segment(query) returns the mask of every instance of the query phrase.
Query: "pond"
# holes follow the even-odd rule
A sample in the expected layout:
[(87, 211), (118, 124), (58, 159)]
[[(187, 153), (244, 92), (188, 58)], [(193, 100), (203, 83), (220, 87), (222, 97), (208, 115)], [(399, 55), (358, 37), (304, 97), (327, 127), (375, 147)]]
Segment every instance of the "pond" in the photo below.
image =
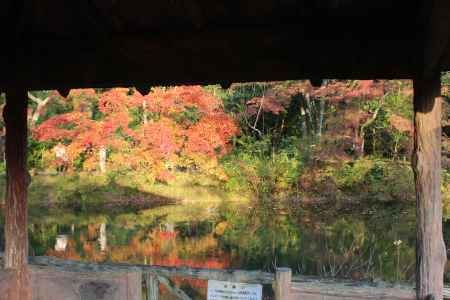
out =
[[(363, 210), (332, 213), (321, 208), (299, 209), (294, 212), (280, 211), (275, 208), (260, 210), (251, 205), (223, 205), (217, 206), (207, 219), (174, 222), (170, 215), (172, 206), (165, 209), (162, 215), (153, 214), (152, 209), (116, 214), (66, 214), (49, 210), (47, 216), (33, 217), (29, 226), (30, 246), (30, 255), (46, 255), (69, 259), (97, 262), (125, 262), (135, 264), (151, 264), (169, 266), (188, 266), (200, 268), (228, 268), (273, 270), (276, 266), (289, 267), (297, 274), (375, 281), (380, 280), (395, 282), (413, 282), (415, 263), (415, 225), (414, 206), (368, 208)], [(200, 280), (192, 280), (175, 277), (174, 281), (192, 295), (205, 295), (206, 283)]]

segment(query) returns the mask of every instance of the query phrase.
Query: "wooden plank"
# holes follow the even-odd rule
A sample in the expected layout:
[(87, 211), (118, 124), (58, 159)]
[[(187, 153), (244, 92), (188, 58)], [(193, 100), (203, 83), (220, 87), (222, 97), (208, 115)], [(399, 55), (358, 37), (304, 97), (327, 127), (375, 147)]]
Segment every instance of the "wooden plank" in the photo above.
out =
[(416, 253), (416, 291), (418, 300), (426, 300), (433, 296), (437, 299), (443, 299), (444, 266), (447, 258), (442, 229), (441, 171), (441, 116), (440, 79), (440, 74), (436, 73), (429, 79), (414, 79), (414, 123), (415, 127), (414, 142), (414, 152), (412, 162), (415, 178), (417, 216), (416, 227), (417, 232)]
[(210, 279), (222, 281), (233, 281), (251, 283), (256, 283), (271, 284), (274, 279), (274, 274), (260, 271), (252, 271), (221, 269), (209, 269), (182, 267), (171, 267), (147, 265), (133, 265), (120, 263), (110, 264), (85, 263), (80, 261), (66, 260), (50, 257), (38, 256), (29, 258), (31, 264), (35, 265), (48, 266), (58, 270), (70, 272), (126, 272), (134, 270), (146, 273), (148, 272), (158, 274), (159, 276), (170, 277), (180, 276), (206, 280)]
[[(47, 265), (56, 270), (61, 270), (67, 272), (109, 272), (113, 273), (118, 272), (140, 271), (144, 273), (151, 273), (156, 274), (160, 277), (169, 277), (174, 276), (189, 277), (206, 280), (210, 279), (224, 281), (256, 283), (271, 284), (275, 279), (274, 274), (257, 271), (199, 269), (183, 267), (171, 267), (140, 265), (118, 264), (99, 264), (65, 260), (48, 257), (30, 257), (30, 264)], [(340, 281), (328, 279), (324, 279), (302, 276), (292, 276), (292, 295), (291, 299), (299, 295), (309, 296), (304, 299), (319, 299), (323, 300), (323, 297), (336, 297), (340, 300), (346, 297), (360, 297), (360, 299), (382, 299), (409, 300), (414, 298), (414, 289), (410, 286), (403, 286), (384, 283), (379, 283), (375, 284), (371, 283), (348, 281)]]
[(142, 274), (139, 272), (123, 272), (119, 273), (101, 272), (71, 272), (57, 271), (47, 267), (41, 267), (31, 266), (30, 268), (34, 300), (42, 299), (49, 300), (79, 300), (80, 298), (84, 300), (104, 299), (113, 300), (142, 300)]
[(144, 274), (144, 278), (146, 289), (146, 295), (147, 299), (145, 300), (158, 300), (159, 298), (159, 283), (158, 279), (156, 275), (151, 273), (146, 273)]
[(292, 282), (291, 299), (313, 300), (318, 299), (322, 300), (326, 299), (333, 300), (339, 300), (344, 299), (348, 300), (359, 299), (363, 300), (368, 299), (381, 299), (385, 300), (389, 299), (394, 300), (410, 300), (415, 299), (415, 294), (413, 288), (406, 286), (392, 286), (381, 283), (377, 285), (373, 284), (352, 282), (341, 282), (334, 280), (305, 280), (301, 282)]
[[(30, 257), (29, 260), (33, 268), (37, 267), (48, 266), (50, 270), (57, 271), (62, 271), (65, 273), (93, 273), (97, 272), (114, 274), (118, 275), (136, 272), (148, 272), (168, 277), (175, 276), (191, 277), (205, 280), (212, 279), (227, 281), (237, 281), (268, 284), (275, 280), (274, 274), (255, 271), (233, 270), (218, 270), (198, 269), (183, 267), (179, 268), (158, 266), (119, 264), (105, 264), (85, 263), (77, 261), (64, 260), (50, 257)], [(359, 282), (303, 276), (296, 275), (292, 277), (291, 299), (297, 299), (301, 296), (308, 300), (313, 300), (317, 299), (324, 300), (327, 296), (329, 300), (335, 297), (340, 300), (344, 298), (347, 300), (352, 299), (383, 299), (406, 300), (415, 298), (414, 288), (408, 285), (391, 284), (380, 282), (375, 283), (367, 282)], [(450, 298), (450, 286), (444, 289), (444, 299)], [(237, 278), (233, 277), (233, 274), (238, 274)]]
[(191, 298), (182, 290), (175, 285), (168, 279), (162, 276), (157, 276), (159, 282), (165, 286), (170, 292), (178, 298), (182, 300), (191, 300)]
[(30, 179), (27, 169), (27, 94), (24, 88), (6, 90), (7, 103), (4, 109), (3, 113), (6, 126), (6, 165), (7, 181), (4, 213), (5, 217), (5, 246), (4, 265), (6, 269), (10, 269), (15, 271), (16, 279), (14, 283), (14, 292), (10, 299), (24, 300), (31, 299), (31, 291), (29, 288), (29, 282), (27, 266), (28, 254), (28, 225), (27, 191)]

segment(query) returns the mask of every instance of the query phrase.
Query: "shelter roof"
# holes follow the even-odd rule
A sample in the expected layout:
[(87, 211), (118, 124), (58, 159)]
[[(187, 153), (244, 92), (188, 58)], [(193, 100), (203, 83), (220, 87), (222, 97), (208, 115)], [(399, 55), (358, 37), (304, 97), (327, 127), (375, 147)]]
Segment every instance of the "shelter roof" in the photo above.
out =
[(428, 68), (435, 70), (450, 70), (450, 5), (448, 0), (376, 0), (371, 1), (351, 0), (157, 0), (82, 0), (78, 1), (60, 0), (3, 0), (0, 9), (0, 31), (3, 37), (3, 44), (0, 48), (0, 64), (3, 70), (0, 75), (0, 87), (22, 85), (35, 89), (69, 87), (227, 82), (311, 78), (411, 78)]

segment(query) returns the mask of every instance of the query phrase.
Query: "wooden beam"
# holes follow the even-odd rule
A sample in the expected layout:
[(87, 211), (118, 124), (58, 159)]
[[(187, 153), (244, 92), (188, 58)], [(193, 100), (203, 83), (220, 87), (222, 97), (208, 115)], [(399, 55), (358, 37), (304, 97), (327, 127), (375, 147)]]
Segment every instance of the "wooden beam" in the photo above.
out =
[(31, 295), (29, 287), (29, 276), (27, 263), (28, 259), (27, 196), (27, 191), (30, 179), (27, 169), (27, 93), (25, 89), (9, 89), (6, 94), (7, 102), (3, 112), (3, 116), (6, 124), (6, 167), (7, 179), (5, 208), (4, 212), (5, 216), (5, 253), (4, 260), (5, 268), (15, 271), (16, 276), (13, 300), (23, 300), (31, 299)]
[(94, 87), (172, 85), (181, 84), (214, 84), (228, 82), (262, 81), (316, 78), (366, 79), (377, 78), (412, 78), (420, 68), (415, 69), (421, 56), (415, 53), (416, 45), (413, 37), (384, 36), (377, 32), (370, 31), (363, 34), (371, 36), (370, 40), (362, 41), (349, 34), (316, 33), (315, 29), (309, 27), (289, 25), (291, 26), (227, 28), (206, 30), (199, 32), (169, 32), (162, 34), (146, 34), (122, 36), (114, 36), (108, 39), (79, 40), (73, 39), (49, 40), (41, 39), (29, 40), (19, 47), (23, 53), (19, 53), (15, 64), (9, 63), (6, 55), (0, 75), (0, 81), (9, 87), (24, 83), (29, 89), (46, 89)]
[(309, 80), (312, 86), (314, 87), (318, 87), (322, 86), (323, 82), (323, 79), (321, 78), (310, 78)]
[(415, 181), (417, 208), (416, 276), (416, 291), (418, 300), (427, 300), (433, 296), (437, 299), (443, 299), (443, 281), (444, 267), (446, 260), (446, 251), (443, 239), (442, 224), (441, 179), (441, 119), (440, 74), (436, 72), (431, 79), (414, 79), (414, 123), (415, 127), (414, 142), (414, 151), (412, 163), (415, 176)]
[(133, 265), (122, 263), (106, 264), (88, 263), (79, 261), (59, 259), (59, 258), (43, 256), (34, 256), (29, 258), (31, 264), (48, 266), (55, 270), (66, 272), (66, 271), (77, 272), (90, 272), (94, 271), (105, 272), (128, 272), (132, 270), (139, 271), (143, 273), (154, 273), (159, 276), (170, 277), (188, 277), (205, 280), (213, 280), (238, 282), (270, 284), (273, 282), (274, 278), (273, 274), (257, 270), (248, 271), (244, 270), (220, 269), (211, 269), (191, 268), (184, 266), (177, 267), (173, 266), (172, 267), (151, 265)]
[(442, 67), (441, 71), (450, 71), (450, 43), (449, 41), (447, 48), (444, 52), (442, 59)]
[(445, 60), (450, 50), (450, 1), (446, 0), (430, 0), (426, 2), (427, 8), (424, 12), (428, 12), (425, 22), (426, 22), (425, 41), (425, 54), (424, 61), (425, 77), (433, 76), (434, 72), (439, 72), (445, 70), (449, 66)]

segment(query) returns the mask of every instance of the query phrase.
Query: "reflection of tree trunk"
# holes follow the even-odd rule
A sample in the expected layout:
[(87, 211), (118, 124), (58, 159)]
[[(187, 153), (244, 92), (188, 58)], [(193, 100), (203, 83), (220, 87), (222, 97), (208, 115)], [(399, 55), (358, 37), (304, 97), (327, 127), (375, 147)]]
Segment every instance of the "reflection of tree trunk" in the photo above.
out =
[(172, 223), (166, 223), (165, 226), (165, 231), (167, 232), (171, 232), (171, 233), (175, 232), (175, 225)]
[(66, 235), (58, 235), (56, 238), (55, 248), (54, 246), (55, 251), (62, 252), (66, 250), (68, 242), (68, 236)]
[(98, 240), (100, 245), (100, 250), (102, 251), (106, 251), (107, 245), (106, 227), (106, 225), (105, 223), (101, 223), (100, 227), (99, 238)]
[(106, 148), (105, 146), (101, 146), (99, 152), (99, 165), (101, 173), (105, 173), (106, 171)]

